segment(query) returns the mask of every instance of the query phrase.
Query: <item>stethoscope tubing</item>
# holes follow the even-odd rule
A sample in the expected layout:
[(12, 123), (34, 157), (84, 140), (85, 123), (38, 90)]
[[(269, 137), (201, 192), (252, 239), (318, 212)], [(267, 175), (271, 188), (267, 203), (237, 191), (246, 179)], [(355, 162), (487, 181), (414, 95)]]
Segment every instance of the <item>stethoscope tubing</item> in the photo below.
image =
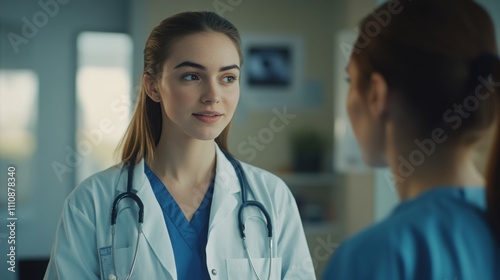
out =
[[(247, 200), (247, 192), (250, 188), (245, 174), (239, 161), (238, 161), (227, 152), (223, 151), (223, 152), (232, 165), (238, 178), (241, 189), (241, 197), (242, 203), (239, 208), (238, 213), (238, 222), (240, 235), (248, 258), (253, 271), (257, 278), (260, 280), (249, 253), (246, 240), (245, 227), (245, 222), (243, 219), (243, 212), (246, 207), (257, 207), (264, 216), (266, 220), (267, 233), (269, 241), (269, 262), (268, 279), (270, 279), (272, 264), (272, 256), (273, 230), (271, 217), (262, 203), (254, 200)], [(116, 275), (110, 275), (108, 279), (118, 279), (114, 252), (115, 230), (116, 222), (118, 214), (119, 203), (125, 199), (131, 199), (139, 206), (138, 217), (138, 234), (131, 268), (127, 276), (127, 280), (131, 278), (136, 264), (137, 257), (141, 234), (143, 235), (142, 227), (144, 219), (144, 204), (137, 194), (133, 192), (133, 176), (136, 158), (135, 154), (125, 166), (127, 167), (127, 191), (118, 195), (112, 203), (111, 218), (112, 244), (111, 249), (113, 268)]]

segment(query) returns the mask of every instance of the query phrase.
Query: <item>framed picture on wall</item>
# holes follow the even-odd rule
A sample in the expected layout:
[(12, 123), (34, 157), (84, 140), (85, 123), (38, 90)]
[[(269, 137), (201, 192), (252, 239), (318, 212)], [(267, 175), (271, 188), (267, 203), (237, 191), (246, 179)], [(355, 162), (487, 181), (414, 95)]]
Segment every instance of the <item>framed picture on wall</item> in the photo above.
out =
[(284, 35), (269, 34), (265, 35), (243, 35), (242, 38), (244, 62), (242, 72), (241, 81), (242, 101), (248, 107), (255, 109), (267, 109), (282, 105), (285, 100), (293, 101), (299, 95), (303, 85), (302, 73), (304, 66), (304, 58), (303, 41), (301, 37), (293, 35)]
[(262, 87), (285, 88), (291, 85), (292, 81), (292, 60), (291, 56), (292, 50), (287, 45), (279, 46), (263, 46), (255, 45), (248, 48), (247, 56), (248, 64), (248, 78), (247, 82), (250, 87)]

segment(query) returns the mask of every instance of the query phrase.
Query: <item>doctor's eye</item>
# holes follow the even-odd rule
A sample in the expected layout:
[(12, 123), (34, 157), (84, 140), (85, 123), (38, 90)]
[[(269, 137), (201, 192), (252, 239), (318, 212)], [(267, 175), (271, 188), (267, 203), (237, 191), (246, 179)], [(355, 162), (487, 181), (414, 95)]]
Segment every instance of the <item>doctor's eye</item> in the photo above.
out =
[(199, 80), (199, 77), (195, 74), (187, 74), (185, 75), (184, 75), (180, 78), (182, 78), (182, 80), (190, 81)]
[(232, 83), (236, 81), (237, 80), (236, 76), (228, 75), (230, 76), (226, 76), (222, 78), (223, 82), (228, 83)]

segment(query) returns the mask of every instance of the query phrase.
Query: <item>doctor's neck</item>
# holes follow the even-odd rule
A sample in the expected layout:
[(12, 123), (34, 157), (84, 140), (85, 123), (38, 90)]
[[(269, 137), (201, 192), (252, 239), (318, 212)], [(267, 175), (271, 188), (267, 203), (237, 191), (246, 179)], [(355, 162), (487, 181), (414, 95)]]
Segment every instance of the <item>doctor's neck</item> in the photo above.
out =
[(209, 182), (213, 177), (215, 171), (216, 157), (216, 150), (214, 141), (207, 140), (205, 141), (192, 138), (186, 136), (181, 139), (167, 132), (162, 134), (154, 152), (153, 161), (148, 164), (155, 174), (161, 178), (168, 178), (168, 181), (174, 181), (184, 186), (194, 186), (201, 183)]

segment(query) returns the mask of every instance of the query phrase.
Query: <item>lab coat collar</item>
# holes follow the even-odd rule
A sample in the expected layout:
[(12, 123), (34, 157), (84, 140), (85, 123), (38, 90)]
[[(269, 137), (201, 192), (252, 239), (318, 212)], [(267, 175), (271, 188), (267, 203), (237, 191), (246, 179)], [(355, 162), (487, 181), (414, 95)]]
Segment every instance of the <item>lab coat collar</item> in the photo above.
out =
[[(139, 163), (135, 164), (134, 169), (132, 189), (132, 192), (137, 193), (143, 189), (144, 185), (150, 185), (146, 184), (147, 180), (144, 171), (145, 167), (144, 165), (145, 163), (143, 158)], [(122, 163), (121, 166), (121, 172), (118, 184), (116, 190), (119, 192), (126, 192), (127, 188), (128, 169), (126, 164)]]
[[(172, 279), (177, 279), (177, 274), (171, 241), (165, 223), (162, 210), (155, 196), (149, 181), (144, 172), (145, 163), (144, 159), (134, 166), (133, 190), (141, 199), (144, 205), (144, 214), (143, 231), (145, 240), (141, 240), (142, 244), (141, 246), (149, 246), (164, 268), (170, 275)], [(122, 168), (122, 169), (117, 190), (117, 194), (125, 192), (127, 188), (127, 183), (128, 173), (126, 168)]]
[(216, 145), (217, 154), (216, 156), (217, 160), (216, 167), (216, 176), (210, 216), (208, 238), (210, 239), (211, 230), (225, 220), (235, 209), (238, 203), (238, 199), (237, 198), (241, 189), (235, 170), (230, 161), (226, 157), (219, 147)]
[(236, 193), (242, 191), (234, 168), (231, 163), (227, 158), (220, 148), (216, 144), (216, 177), (215, 184), (222, 188), (229, 193)]

